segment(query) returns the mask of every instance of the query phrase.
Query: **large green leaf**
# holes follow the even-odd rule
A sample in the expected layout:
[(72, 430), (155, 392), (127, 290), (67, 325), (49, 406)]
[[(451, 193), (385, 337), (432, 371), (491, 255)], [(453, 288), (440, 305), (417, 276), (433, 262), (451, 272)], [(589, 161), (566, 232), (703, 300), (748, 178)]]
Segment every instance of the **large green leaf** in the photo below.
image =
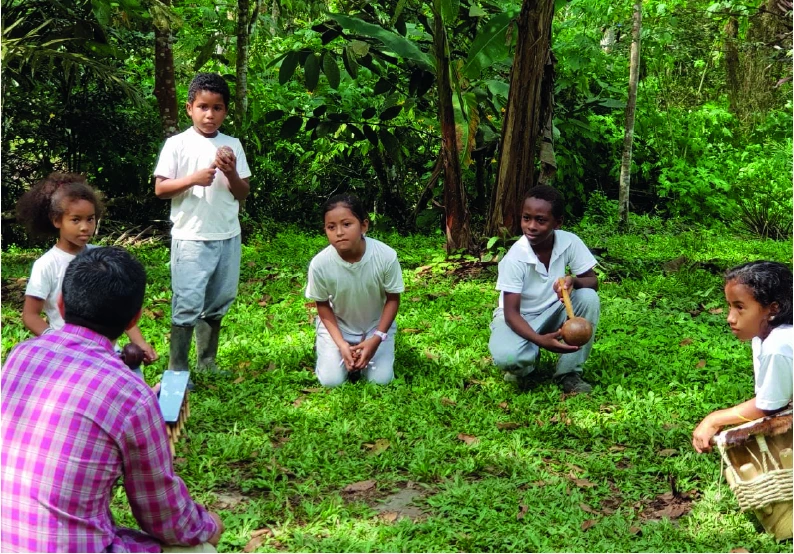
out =
[(379, 142), (378, 135), (376, 131), (369, 125), (364, 125), (363, 132), (366, 137), (373, 146), (377, 146)]
[(346, 47), (343, 52), (343, 62), (346, 70), (352, 79), (356, 79), (358, 74), (358, 64), (355, 59), (355, 57), (352, 53), (349, 47)]
[(481, 27), (469, 50), (467, 59), (462, 69), (463, 74), (470, 78), (476, 78), (482, 70), (508, 57), (510, 45), (507, 40), (507, 32), (518, 12), (512, 10), (508, 10), (492, 17)]
[(391, 132), (384, 128), (378, 129), (378, 136), (386, 151), (393, 159), (397, 159), (401, 153), (399, 140)]
[(365, 36), (376, 39), (385, 45), (389, 50), (403, 58), (414, 61), (424, 68), (429, 71), (434, 71), (434, 64), (433, 59), (421, 50), (416, 43), (392, 31), (387, 30), (379, 26), (361, 20), (357, 18), (347, 16), (340, 14), (330, 14), (331, 17), (344, 27)]
[(295, 135), (300, 129), (303, 123), (303, 117), (296, 115), (290, 117), (284, 121), (280, 130), (280, 137), (283, 139), (288, 139)]
[(442, 19), (445, 25), (450, 26), (454, 25), (458, 17), (460, 5), (460, 0), (440, 0)]
[(324, 52), (322, 59), (322, 69), (328, 80), (329, 84), (333, 89), (337, 89), (340, 83), (340, 73), (338, 65), (332, 53), (330, 52)]
[(320, 65), (320, 61), (318, 56), (314, 54), (310, 54), (306, 59), (304, 66), (306, 89), (312, 92), (316, 89), (319, 79)]
[(379, 116), (381, 121), (387, 121), (397, 117), (401, 111), (403, 106), (401, 105), (395, 105), (384, 110)]
[(282, 62), (279, 72), (279, 83), (284, 86), (291, 78), (299, 62), (300, 56), (298, 52), (293, 51), (288, 53)]

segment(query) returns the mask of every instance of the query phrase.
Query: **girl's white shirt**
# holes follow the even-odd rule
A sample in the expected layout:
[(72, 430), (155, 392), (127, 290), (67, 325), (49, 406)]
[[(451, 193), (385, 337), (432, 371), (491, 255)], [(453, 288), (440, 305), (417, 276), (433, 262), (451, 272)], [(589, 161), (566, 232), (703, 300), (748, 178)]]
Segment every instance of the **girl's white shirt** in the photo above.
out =
[(404, 292), (404, 284), (400, 265), (395, 250), (380, 241), (367, 237), (365, 254), (359, 262), (349, 263), (342, 259), (334, 247), (330, 245), (315, 256), (309, 265), (308, 280), (305, 297), (317, 301), (330, 301), (340, 328), (343, 332), (355, 335), (363, 335), (377, 325), (385, 305), (387, 293), (396, 294)]
[[(44, 311), (50, 327), (54, 329), (61, 329), (65, 323), (57, 307), (57, 299), (60, 294), (65, 271), (68, 265), (76, 256), (54, 246), (34, 262), (26, 289), (25, 296), (30, 296), (44, 300)], [(96, 246), (88, 244), (86, 250)]]
[(755, 379), (756, 407), (763, 410), (775, 410), (785, 407), (792, 399), (792, 385), (794, 370), (793, 344), (794, 340), (794, 328), (790, 325), (782, 325), (773, 329), (764, 341), (757, 337), (752, 339), (753, 362)]

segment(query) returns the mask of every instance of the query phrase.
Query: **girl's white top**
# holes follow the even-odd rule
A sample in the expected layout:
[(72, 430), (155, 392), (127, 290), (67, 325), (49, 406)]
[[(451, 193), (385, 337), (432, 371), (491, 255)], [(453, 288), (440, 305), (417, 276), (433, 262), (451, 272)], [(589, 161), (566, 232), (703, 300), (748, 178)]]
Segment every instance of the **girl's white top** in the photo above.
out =
[(387, 293), (403, 293), (404, 285), (401, 270), (395, 250), (380, 241), (367, 237), (365, 253), (360, 261), (353, 263), (344, 261), (331, 244), (313, 258), (309, 266), (308, 281), (305, 297), (317, 301), (330, 301), (341, 331), (353, 334), (364, 334), (377, 325), (384, 307)]
[[(68, 265), (77, 256), (66, 252), (55, 246), (34, 262), (25, 292), (26, 296), (30, 296), (44, 300), (44, 311), (51, 329), (61, 329), (65, 323), (57, 307), (57, 300), (60, 293), (65, 271)], [(86, 248), (94, 248), (94, 245), (87, 245)]]
[(792, 399), (792, 385), (794, 369), (794, 359), (793, 354), (794, 330), (791, 325), (782, 325), (773, 329), (764, 341), (757, 337), (752, 339), (753, 360), (755, 380), (756, 407), (763, 410), (776, 410), (786, 406)]

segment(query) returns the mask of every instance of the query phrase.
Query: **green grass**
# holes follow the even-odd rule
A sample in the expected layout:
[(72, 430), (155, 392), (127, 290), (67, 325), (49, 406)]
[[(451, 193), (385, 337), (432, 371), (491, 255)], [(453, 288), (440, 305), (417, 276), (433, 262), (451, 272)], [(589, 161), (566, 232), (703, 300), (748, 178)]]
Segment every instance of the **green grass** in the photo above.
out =
[[(641, 230), (623, 237), (595, 227), (576, 229), (591, 247), (601, 249), (602, 319), (584, 377), (596, 385), (592, 395), (566, 397), (548, 379), (555, 357), (545, 354), (536, 387), (521, 394), (491, 365), (487, 345), (491, 313), (497, 302), (495, 266), (471, 267), (445, 261), (442, 238), (379, 236), (399, 252), (406, 285), (398, 318), (396, 380), (386, 388), (359, 382), (332, 390), (321, 389), (313, 374), (313, 310), (303, 296), (309, 259), (327, 244), (324, 237), (285, 231), (275, 236), (256, 236), (244, 248), (240, 294), (225, 322), (219, 359), (237, 378), (206, 384), (192, 396), (186, 437), (178, 445), (176, 468), (196, 498), (221, 513), (227, 526), (220, 549), (240, 552), (257, 529), (270, 528), (256, 551), (342, 552), (459, 551), (727, 551), (737, 547), (766, 552), (790, 552), (791, 542), (779, 544), (762, 532), (754, 516), (741, 513), (725, 482), (720, 487), (718, 455), (696, 455), (689, 444), (692, 428), (709, 412), (753, 396), (751, 350), (727, 331), (720, 271), (744, 261), (765, 258), (791, 263), (791, 244), (740, 239), (705, 231)], [(149, 269), (150, 283), (142, 331), (166, 355), (170, 308), (168, 249), (160, 244), (132, 249)], [(2, 354), (26, 337), (19, 314), (19, 277), (25, 277), (36, 254), (15, 250), (3, 254)], [(376, 508), (400, 490), (414, 495), (413, 519), (379, 514)], [(671, 520), (662, 516), (672, 484), (692, 497), (683, 516)], [(113, 502), (114, 513), (122, 524), (135, 525), (120, 490)], [(148, 381), (155, 382), (166, 365), (165, 357), (145, 370)], [(369, 479), (377, 483), (368, 491), (348, 493), (344, 487)], [(477, 437), (470, 445), (458, 436)]]

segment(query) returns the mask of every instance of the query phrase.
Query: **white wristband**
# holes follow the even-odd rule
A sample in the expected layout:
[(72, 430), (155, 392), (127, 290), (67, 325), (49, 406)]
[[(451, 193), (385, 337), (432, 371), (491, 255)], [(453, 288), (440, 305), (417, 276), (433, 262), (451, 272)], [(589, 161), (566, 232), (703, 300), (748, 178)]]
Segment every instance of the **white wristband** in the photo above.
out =
[(387, 340), (388, 338), (388, 334), (376, 329), (374, 332), (374, 335), (380, 337), (380, 338), (382, 342)]

